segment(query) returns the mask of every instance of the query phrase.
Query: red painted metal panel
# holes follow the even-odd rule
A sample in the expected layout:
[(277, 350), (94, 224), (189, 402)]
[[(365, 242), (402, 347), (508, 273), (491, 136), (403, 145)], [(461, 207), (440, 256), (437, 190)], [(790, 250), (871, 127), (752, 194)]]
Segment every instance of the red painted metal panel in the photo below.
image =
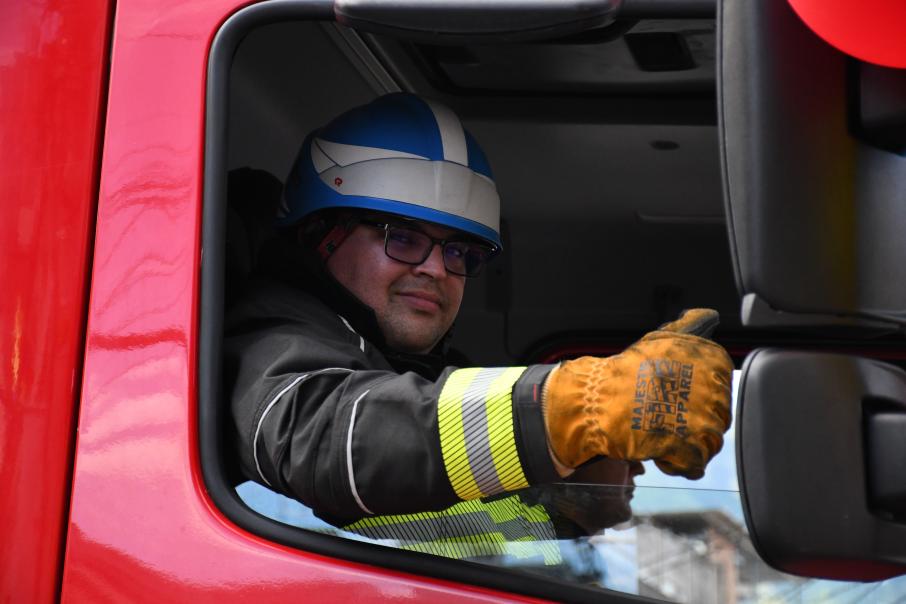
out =
[(205, 72), (207, 52), (217, 27), (237, 5), (237, 0), (121, 0), (117, 8), (99, 203), (83, 388), (63, 597), (75, 601), (163, 601), (221, 602), (241, 599), (293, 603), (312, 597), (322, 601), (360, 600), (497, 601), (506, 595), (327, 558), (272, 544), (238, 529), (211, 504), (202, 484), (198, 456), (195, 381)]
[(109, 5), (108, 0), (6, 0), (0, 4), (0, 252), (0, 486), (0, 515), (5, 529), (0, 544), (0, 600), (44, 602), (55, 601), (59, 586), (71, 467), (72, 443), (81, 364), (88, 279), (87, 271), (95, 205), (100, 141), (99, 136), (105, 83)]

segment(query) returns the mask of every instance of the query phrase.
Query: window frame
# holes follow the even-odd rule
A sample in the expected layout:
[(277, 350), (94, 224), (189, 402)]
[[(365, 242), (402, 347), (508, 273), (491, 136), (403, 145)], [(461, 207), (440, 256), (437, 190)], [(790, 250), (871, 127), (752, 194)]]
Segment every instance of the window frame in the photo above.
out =
[(198, 420), (199, 458), (205, 487), (216, 506), (239, 527), (268, 540), (303, 551), (394, 570), (527, 596), (579, 602), (658, 602), (649, 598), (602, 588), (592, 588), (495, 566), (446, 558), (318, 533), (286, 525), (256, 513), (242, 502), (229, 478), (228, 459), (223, 435), (230, 419), (221, 382), (224, 314), (227, 175), (227, 159), (230, 73), (233, 59), (239, 46), (249, 32), (258, 27), (284, 21), (335, 21), (334, 2), (330, 0), (289, 0), (255, 4), (238, 11), (228, 18), (214, 37), (209, 53), (205, 99), (205, 148), (203, 182), (200, 284), (198, 326)]

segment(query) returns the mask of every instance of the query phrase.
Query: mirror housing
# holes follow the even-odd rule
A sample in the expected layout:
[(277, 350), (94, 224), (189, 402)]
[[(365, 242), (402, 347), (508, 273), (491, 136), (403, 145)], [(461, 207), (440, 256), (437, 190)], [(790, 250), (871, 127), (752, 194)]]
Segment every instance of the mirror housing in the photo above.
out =
[(881, 362), (841, 355), (761, 349), (750, 354), (743, 366), (739, 390), (737, 428), (737, 469), (747, 527), (756, 550), (768, 564), (784, 572), (804, 576), (853, 581), (875, 581), (906, 573), (906, 371)]
[(758, 312), (743, 312), (744, 325), (771, 327), (851, 327), (876, 332), (878, 320), (890, 326), (906, 324), (906, 279), (902, 279), (906, 240), (901, 234), (906, 220), (906, 70), (876, 67), (848, 56), (821, 39), (795, 13), (787, 0), (720, 0), (719, 11), (718, 125), (725, 201), (733, 264), (740, 292)]

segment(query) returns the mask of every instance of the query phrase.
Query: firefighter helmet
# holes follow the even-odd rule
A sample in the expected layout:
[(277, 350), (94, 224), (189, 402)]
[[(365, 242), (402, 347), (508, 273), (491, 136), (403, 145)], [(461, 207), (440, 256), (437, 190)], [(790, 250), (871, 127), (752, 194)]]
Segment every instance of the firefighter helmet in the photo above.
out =
[(486, 157), (474, 139), (463, 127), (458, 117), (447, 106), (407, 93), (393, 93), (348, 111), (309, 135), (304, 141), (286, 183), (278, 224), (285, 226), (294, 224), (316, 211), (331, 208), (352, 208), (372, 210), (425, 221), (462, 231), (500, 248), (499, 221), (499, 198)]

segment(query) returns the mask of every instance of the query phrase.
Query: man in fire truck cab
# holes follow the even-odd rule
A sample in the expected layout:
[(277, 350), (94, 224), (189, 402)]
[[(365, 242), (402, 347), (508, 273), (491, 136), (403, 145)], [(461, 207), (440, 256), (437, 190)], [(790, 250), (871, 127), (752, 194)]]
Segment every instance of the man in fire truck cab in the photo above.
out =
[[(262, 276), (227, 316), (226, 365), (240, 459), (246, 477), (307, 505), (329, 523), (378, 537), (386, 519), (427, 512), (455, 517), (502, 501), (515, 516), (533, 504), (508, 495), (531, 486), (557, 482), (603, 458), (638, 471), (642, 460), (653, 460), (664, 473), (698, 479), (720, 447), (730, 422), (731, 359), (723, 348), (707, 338), (719, 320), (715, 311), (697, 308), (641, 338), (618, 356), (585, 357), (553, 365), (510, 367), (464, 367), (448, 358), (447, 341), (466, 286), (501, 249), (498, 194), (485, 154), (449, 108), (411, 94), (396, 92), (346, 112), (306, 137), (285, 186), (277, 239), (266, 254)], [(591, 258), (585, 271), (606, 278), (606, 272)]]

